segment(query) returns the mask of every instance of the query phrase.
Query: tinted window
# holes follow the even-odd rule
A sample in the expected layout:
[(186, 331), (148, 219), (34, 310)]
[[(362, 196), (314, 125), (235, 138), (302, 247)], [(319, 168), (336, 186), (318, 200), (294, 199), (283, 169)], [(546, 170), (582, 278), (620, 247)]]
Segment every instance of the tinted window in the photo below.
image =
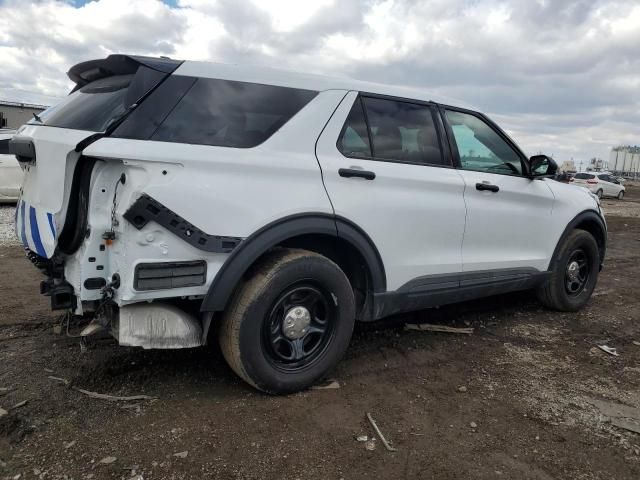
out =
[[(39, 116), (43, 124), (50, 126), (97, 132), (104, 132), (111, 122), (124, 114), (131, 105), (136, 102), (154, 86), (162, 80), (164, 74), (145, 67), (140, 67), (134, 75), (120, 75), (108, 77), (93, 81), (66, 97), (61, 103), (42, 112)], [(28, 123), (41, 124), (36, 118)]]
[(488, 173), (511, 174), (522, 174), (522, 164), (520, 155), (490, 126), (478, 117), (470, 114), (455, 111), (447, 110), (446, 117), (452, 129), (459, 154), (462, 168), (468, 170), (484, 171)]
[(573, 177), (576, 179), (594, 179), (595, 176), (591, 174), (583, 173), (578, 173)]
[(406, 162), (432, 164), (440, 165), (444, 164), (431, 108), (428, 106), (376, 98), (364, 97), (363, 101), (366, 109), (366, 114), (373, 144), (373, 157), (382, 159)]
[(609, 176), (604, 174), (602, 175), (598, 175), (598, 178), (604, 181), (605, 181), (609, 182), (610, 180)]
[(253, 147), (265, 141), (311, 100), (318, 93), (313, 91), (233, 81), (199, 78), (169, 115), (151, 138), (153, 140), (184, 143), (244, 148)]
[(360, 98), (357, 98), (345, 122), (342, 132), (338, 141), (338, 148), (345, 156), (364, 157), (371, 157), (372, 155), (362, 103)]

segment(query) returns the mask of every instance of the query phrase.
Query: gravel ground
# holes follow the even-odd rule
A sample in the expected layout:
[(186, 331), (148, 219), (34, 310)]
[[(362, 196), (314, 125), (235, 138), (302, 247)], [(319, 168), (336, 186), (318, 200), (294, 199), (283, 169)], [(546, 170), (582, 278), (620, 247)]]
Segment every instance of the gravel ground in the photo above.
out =
[(15, 206), (11, 205), (0, 205), (0, 246), (18, 245), (19, 243), (14, 232), (14, 218)]

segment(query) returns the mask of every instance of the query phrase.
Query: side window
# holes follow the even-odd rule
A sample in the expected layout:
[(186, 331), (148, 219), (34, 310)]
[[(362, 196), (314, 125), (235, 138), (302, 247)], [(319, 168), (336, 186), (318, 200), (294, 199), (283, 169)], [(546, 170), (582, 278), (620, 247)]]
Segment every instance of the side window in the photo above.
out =
[(522, 175), (522, 164), (520, 155), (485, 122), (478, 117), (470, 114), (446, 109), (446, 116), (452, 130), (460, 157), (462, 169), (493, 173), (515, 175)]
[(214, 79), (199, 78), (171, 112), (152, 136), (150, 140), (241, 148), (253, 147), (265, 141), (318, 94), (314, 91), (251, 83)]
[(609, 182), (610, 180), (608, 175), (602, 174), (603, 175), (598, 175), (598, 177), (599, 179), (604, 181)]
[(346, 120), (337, 144), (338, 149), (343, 155), (353, 157), (363, 157), (368, 158), (372, 157), (371, 148), (363, 109), (361, 99), (357, 98)]
[(398, 101), (369, 97), (364, 96), (363, 101), (373, 144), (372, 151), (374, 158), (383, 160), (440, 165), (448, 164), (444, 159), (441, 150), (432, 110), (429, 106)]

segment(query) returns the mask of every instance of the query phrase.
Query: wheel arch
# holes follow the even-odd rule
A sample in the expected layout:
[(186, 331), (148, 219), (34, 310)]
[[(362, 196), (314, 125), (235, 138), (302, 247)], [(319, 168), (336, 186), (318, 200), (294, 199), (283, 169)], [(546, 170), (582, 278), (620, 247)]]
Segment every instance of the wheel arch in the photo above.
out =
[(374, 243), (362, 229), (346, 218), (323, 213), (304, 213), (281, 218), (264, 226), (245, 239), (235, 248), (217, 273), (201, 305), (201, 311), (210, 312), (221, 311), (225, 309), (233, 293), (251, 268), (266, 254), (277, 247), (291, 247), (308, 249), (327, 256), (343, 269), (354, 287), (355, 276), (358, 275), (357, 268), (351, 266), (354, 256), (358, 258), (360, 264), (364, 267), (366, 278), (366, 291), (361, 303), (361, 310), (366, 307), (369, 293), (386, 291), (386, 275), (381, 257)]
[(606, 225), (600, 214), (593, 210), (588, 210), (580, 213), (571, 220), (566, 227), (557, 243), (550, 262), (548, 269), (551, 270), (553, 264), (556, 259), (562, 243), (573, 230), (578, 229), (584, 230), (590, 233), (595, 239), (598, 246), (600, 262), (600, 268), (602, 268), (606, 252), (607, 230)]

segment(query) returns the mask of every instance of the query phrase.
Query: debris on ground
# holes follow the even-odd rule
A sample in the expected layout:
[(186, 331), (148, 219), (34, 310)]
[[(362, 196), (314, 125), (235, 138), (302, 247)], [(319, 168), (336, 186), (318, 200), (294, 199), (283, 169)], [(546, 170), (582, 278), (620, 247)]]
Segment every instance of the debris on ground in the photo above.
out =
[(175, 457), (182, 458), (186, 458), (188, 455), (188, 451), (182, 451), (184, 452), (179, 452), (174, 454), (173, 456)]
[(340, 388), (340, 384), (338, 381), (334, 380), (327, 380), (327, 381), (320, 384), (314, 385), (309, 388), (312, 390), (317, 390), (334, 389), (338, 389)]
[(636, 340), (632, 341), (632, 344), (636, 346), (640, 346), (640, 341), (634, 341)]
[(459, 388), (458, 386), (458, 391), (462, 393), (463, 393), (467, 392), (467, 387), (465, 386), (460, 386)]
[(640, 419), (633, 420), (624, 418), (611, 418), (611, 424), (616, 427), (636, 433), (640, 434)]
[(470, 421), (470, 426), (472, 429), (476, 429), (478, 427), (477, 423), (472, 421), (471, 423)]
[(361, 435), (356, 437), (356, 441), (361, 442), (367, 442), (368, 440), (368, 436), (366, 435)]
[(393, 448), (385, 438), (380, 430), (378, 426), (372, 417), (370, 413), (366, 413), (367, 418), (369, 421), (374, 430), (380, 439), (387, 450), (393, 452), (398, 451), (394, 448)]
[(616, 348), (610, 347), (606, 345), (597, 345), (598, 348), (606, 353), (607, 353), (613, 356), (619, 356), (619, 354), (617, 352)]
[(2, 408), (0, 406), (0, 418), (8, 414), (8, 412)]
[(58, 377), (52, 376), (48, 376), (49, 379), (62, 383), (67, 386), (70, 385), (70, 381), (66, 379)]
[(369, 451), (371, 451), (375, 450), (376, 447), (375, 438), (372, 438), (366, 442), (365, 445), (365, 449)]
[(74, 440), (69, 442), (64, 442), (63, 445), (64, 449), (68, 449), (74, 446), (77, 442), (78, 441)]
[(74, 386), (74, 390), (75, 390), (88, 396), (92, 398), (105, 400), (110, 401), (127, 401), (150, 400), (157, 400), (157, 397), (153, 397), (145, 395), (125, 396), (116, 396), (94, 392), (75, 387)]
[(14, 405), (9, 409), (12, 410), (20, 408), (24, 406), (28, 403), (28, 400), (24, 400)]
[(430, 324), (405, 324), (405, 330), (425, 331), (434, 332), (446, 333), (465, 334), (474, 334), (474, 327), (451, 327), (442, 325)]
[(117, 458), (112, 456), (108, 456), (99, 461), (98, 463), (107, 465), (116, 462)]

